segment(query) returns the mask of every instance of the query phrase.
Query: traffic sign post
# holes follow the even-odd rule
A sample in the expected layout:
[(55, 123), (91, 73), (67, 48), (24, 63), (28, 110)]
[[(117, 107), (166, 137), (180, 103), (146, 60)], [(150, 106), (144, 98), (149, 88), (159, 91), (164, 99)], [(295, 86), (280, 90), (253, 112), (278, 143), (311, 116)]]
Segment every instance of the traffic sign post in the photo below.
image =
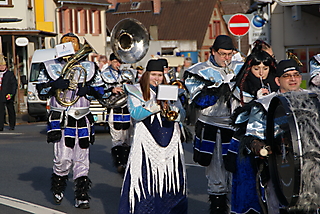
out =
[(242, 36), (246, 35), (249, 31), (250, 27), (250, 21), (248, 17), (246, 15), (242, 14), (236, 14), (232, 16), (231, 17), (228, 22), (228, 29), (232, 35), (239, 37), (238, 38), (238, 49), (240, 52), (241, 43), (240, 45), (241, 36)]

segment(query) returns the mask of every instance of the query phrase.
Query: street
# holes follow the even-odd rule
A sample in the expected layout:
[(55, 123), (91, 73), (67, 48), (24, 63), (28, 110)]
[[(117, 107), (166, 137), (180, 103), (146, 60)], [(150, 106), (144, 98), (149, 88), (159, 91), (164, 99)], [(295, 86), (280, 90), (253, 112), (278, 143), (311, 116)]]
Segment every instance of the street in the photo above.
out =
[[(110, 134), (105, 131), (104, 127), (96, 126), (96, 143), (90, 147), (90, 159), (91, 163), (89, 177), (92, 181), (92, 187), (89, 193), (91, 199), (90, 204), (91, 208), (87, 210), (78, 209), (74, 207), (73, 185), (72, 174), (69, 174), (69, 179), (65, 193), (65, 196), (60, 206), (54, 204), (50, 190), (50, 178), (52, 173), (53, 145), (46, 143), (46, 123), (43, 122), (19, 124), (14, 131), (9, 131), (6, 126), (4, 131), (0, 133), (0, 169), (1, 173), (0, 194), (0, 213), (12, 214), (31, 213), (51, 214), (56, 213), (99, 213), (116, 214), (118, 209), (122, 182), (122, 177), (118, 174), (113, 166), (110, 150), (111, 150)], [(207, 181), (205, 175), (205, 168), (197, 166), (192, 160), (192, 144), (184, 144), (187, 168), (188, 180), (188, 186), (189, 214), (208, 213), (209, 208), (208, 197), (206, 192), (207, 186)]]

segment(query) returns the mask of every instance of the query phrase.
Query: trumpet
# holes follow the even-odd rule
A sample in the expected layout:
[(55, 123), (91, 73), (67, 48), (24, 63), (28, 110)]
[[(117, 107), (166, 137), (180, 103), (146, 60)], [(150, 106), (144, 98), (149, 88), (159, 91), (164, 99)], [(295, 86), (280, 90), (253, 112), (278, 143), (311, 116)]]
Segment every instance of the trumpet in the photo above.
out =
[(170, 104), (168, 103), (171, 101), (161, 101), (161, 115), (167, 119), (169, 121), (174, 121), (178, 118), (179, 114), (178, 112), (174, 111), (170, 108)]
[(226, 66), (225, 67), (225, 73), (228, 74), (234, 74), (234, 70), (230, 69), (228, 65), (228, 63), (229, 62), (225, 61), (224, 62)]
[[(166, 100), (165, 101), (163, 100), (158, 100), (158, 104), (160, 105), (161, 111), (160, 110), (161, 115), (167, 119), (169, 121), (174, 121), (178, 118), (179, 114), (178, 112), (172, 110), (170, 106), (170, 101)], [(157, 81), (155, 81), (157, 87), (159, 85)]]

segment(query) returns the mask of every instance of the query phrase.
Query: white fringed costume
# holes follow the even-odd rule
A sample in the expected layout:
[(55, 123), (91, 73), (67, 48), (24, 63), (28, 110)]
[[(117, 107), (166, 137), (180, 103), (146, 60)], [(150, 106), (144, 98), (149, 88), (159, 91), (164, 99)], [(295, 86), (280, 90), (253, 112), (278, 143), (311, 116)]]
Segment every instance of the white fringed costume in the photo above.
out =
[(170, 108), (180, 113), (177, 121), (172, 122), (167, 120), (160, 115), (160, 109), (155, 100), (155, 94), (151, 89), (151, 99), (145, 102), (142, 97), (140, 85), (135, 86), (129, 85), (125, 87), (129, 94), (128, 99), (128, 105), (130, 114), (134, 120), (134, 136), (127, 167), (124, 180), (119, 208), (119, 213), (157, 213), (161, 214), (170, 213), (187, 213), (186, 184), (186, 175), (183, 149), (180, 138), (181, 133), (178, 120), (184, 120), (185, 112), (181, 105), (180, 101), (175, 101)]

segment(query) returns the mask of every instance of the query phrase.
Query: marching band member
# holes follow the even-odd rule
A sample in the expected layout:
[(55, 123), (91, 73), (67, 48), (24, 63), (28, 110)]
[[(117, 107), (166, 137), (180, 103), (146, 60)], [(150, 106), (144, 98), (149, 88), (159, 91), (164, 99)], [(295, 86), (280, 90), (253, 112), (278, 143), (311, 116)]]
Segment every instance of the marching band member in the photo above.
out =
[[(242, 123), (236, 125), (237, 129), (231, 141), (225, 161), (225, 166), (227, 170), (233, 172), (232, 179), (231, 213), (245, 213), (249, 212), (256, 213), (260, 213), (262, 209), (256, 187), (256, 175), (258, 170), (255, 163), (261, 159), (255, 161), (251, 154), (249, 155), (243, 144), (242, 139), (246, 131), (247, 120)], [(247, 57), (245, 62), (238, 74), (235, 80), (234, 95), (241, 101), (241, 106), (233, 112), (232, 118), (236, 118), (236, 113), (247, 110), (254, 103), (252, 101), (267, 95), (278, 90), (278, 86), (275, 81), (276, 67), (276, 63), (273, 57), (265, 51), (263, 49), (263, 43), (257, 42), (250, 55)], [(265, 159), (260, 162), (265, 162)]]
[(101, 70), (101, 75), (102, 79), (105, 84), (106, 92), (105, 90), (107, 99), (113, 97), (117, 96), (121, 97), (126, 102), (122, 102), (119, 106), (114, 106), (108, 107), (108, 123), (110, 128), (110, 132), (112, 143), (112, 147), (111, 151), (113, 159), (114, 164), (117, 168), (117, 171), (121, 174), (123, 174), (126, 166), (127, 160), (129, 153), (131, 144), (130, 135), (130, 126), (131, 120), (126, 101), (126, 95), (123, 90), (123, 86), (127, 81), (134, 82), (135, 77), (132, 72), (129, 76), (128, 74), (129, 70), (120, 70), (121, 62), (113, 52), (109, 57), (110, 65)]
[[(163, 65), (161, 60), (152, 59), (148, 61), (146, 69), (140, 80), (139, 84), (131, 85), (126, 85), (125, 88), (128, 93), (128, 106), (130, 114), (133, 119), (134, 129), (133, 140), (124, 179), (118, 214), (137, 213), (150, 213), (159, 214), (180, 213), (182, 214), (187, 213), (186, 182), (186, 174), (183, 150), (181, 142), (181, 134), (179, 124), (185, 117), (185, 112), (179, 100), (175, 101), (158, 101), (156, 98), (159, 84), (166, 84)], [(161, 113), (164, 109), (168, 109), (169, 105), (171, 110), (179, 113), (178, 118), (169, 120)]]
[(231, 190), (231, 173), (226, 170), (223, 162), (223, 158), (227, 153), (229, 143), (234, 132), (233, 128), (230, 124), (231, 121), (230, 116), (232, 112), (240, 103), (231, 96), (231, 91), (233, 83), (231, 82), (244, 63), (236, 61), (231, 61), (235, 49), (231, 37), (224, 35), (218, 35), (210, 49), (211, 53), (210, 58), (205, 62), (198, 63), (190, 67), (185, 73), (185, 84), (190, 95), (189, 102), (194, 104), (202, 110), (195, 126), (194, 153), (194, 161), (206, 167), (206, 174), (208, 181), (208, 192), (211, 205), (210, 204), (211, 213), (228, 213), (228, 203)]
[[(56, 203), (60, 204), (63, 198), (69, 173), (73, 164), (73, 178), (75, 185), (75, 207), (85, 209), (90, 208), (88, 191), (91, 186), (91, 182), (88, 177), (89, 167), (89, 144), (94, 142), (94, 119), (89, 109), (90, 101), (86, 99), (86, 95), (94, 96), (96, 99), (100, 99), (103, 94), (102, 82), (93, 62), (82, 60), (86, 54), (81, 52), (79, 38), (70, 32), (61, 37), (61, 43), (71, 42), (76, 53), (74, 55), (70, 55), (69, 59), (59, 58), (46, 61), (43, 64), (43, 68), (40, 73), (38, 78), (41, 83), (36, 86), (41, 99), (45, 99), (50, 98), (50, 112), (48, 117), (47, 138), (47, 143), (54, 143), (54, 160), (53, 173), (51, 179), (51, 190)], [(79, 77), (79, 81), (73, 90), (70, 89), (72, 80), (62, 78), (61, 72), (64, 68), (68, 68), (69, 64), (74, 59), (76, 60), (75, 64), (85, 68), (85, 73), (75, 73), (74, 75)], [(56, 92), (59, 90), (65, 90), (65, 96), (66, 100), (62, 101), (60, 95)], [(77, 96), (80, 97), (73, 103), (67, 103)], [(75, 59), (76, 55), (81, 58)], [(88, 53), (93, 51), (91, 49)]]
[[(249, 212), (256, 213), (268, 213), (273, 214), (286, 213), (285, 209), (280, 212), (280, 205), (274, 190), (273, 184), (271, 181), (268, 168), (265, 168), (270, 164), (265, 164), (268, 160), (266, 156), (272, 153), (270, 146), (266, 151), (265, 149), (266, 154), (260, 151), (266, 148), (266, 132), (267, 114), (272, 98), (283, 93), (296, 92), (300, 92), (304, 91), (300, 86), (302, 79), (299, 67), (293, 59), (280, 61), (277, 67), (275, 75), (275, 83), (279, 86), (279, 90), (257, 99), (252, 103), (251, 107), (239, 114), (234, 122), (240, 126), (245, 122), (244, 128), (245, 134), (241, 139), (241, 145), (238, 147), (244, 151), (239, 151), (239, 155), (243, 157), (246, 152), (247, 157), (237, 161), (242, 164), (246, 164), (250, 158), (256, 160), (250, 162), (257, 168), (250, 167), (237, 169), (238, 171), (233, 178), (235, 183), (233, 189), (237, 193), (234, 197), (232, 202), (234, 206), (232, 212), (233, 213), (245, 213)], [(256, 178), (254, 174), (257, 173), (260, 164), (263, 164), (265, 171), (260, 172), (258, 185), (260, 188), (260, 182), (264, 189), (265, 194), (260, 194), (265, 196), (266, 202), (260, 203), (261, 207), (257, 203), (257, 197), (255, 187), (256, 184), (252, 185)], [(235, 151), (233, 146), (231, 150)], [(251, 208), (248, 210), (244, 208)]]

